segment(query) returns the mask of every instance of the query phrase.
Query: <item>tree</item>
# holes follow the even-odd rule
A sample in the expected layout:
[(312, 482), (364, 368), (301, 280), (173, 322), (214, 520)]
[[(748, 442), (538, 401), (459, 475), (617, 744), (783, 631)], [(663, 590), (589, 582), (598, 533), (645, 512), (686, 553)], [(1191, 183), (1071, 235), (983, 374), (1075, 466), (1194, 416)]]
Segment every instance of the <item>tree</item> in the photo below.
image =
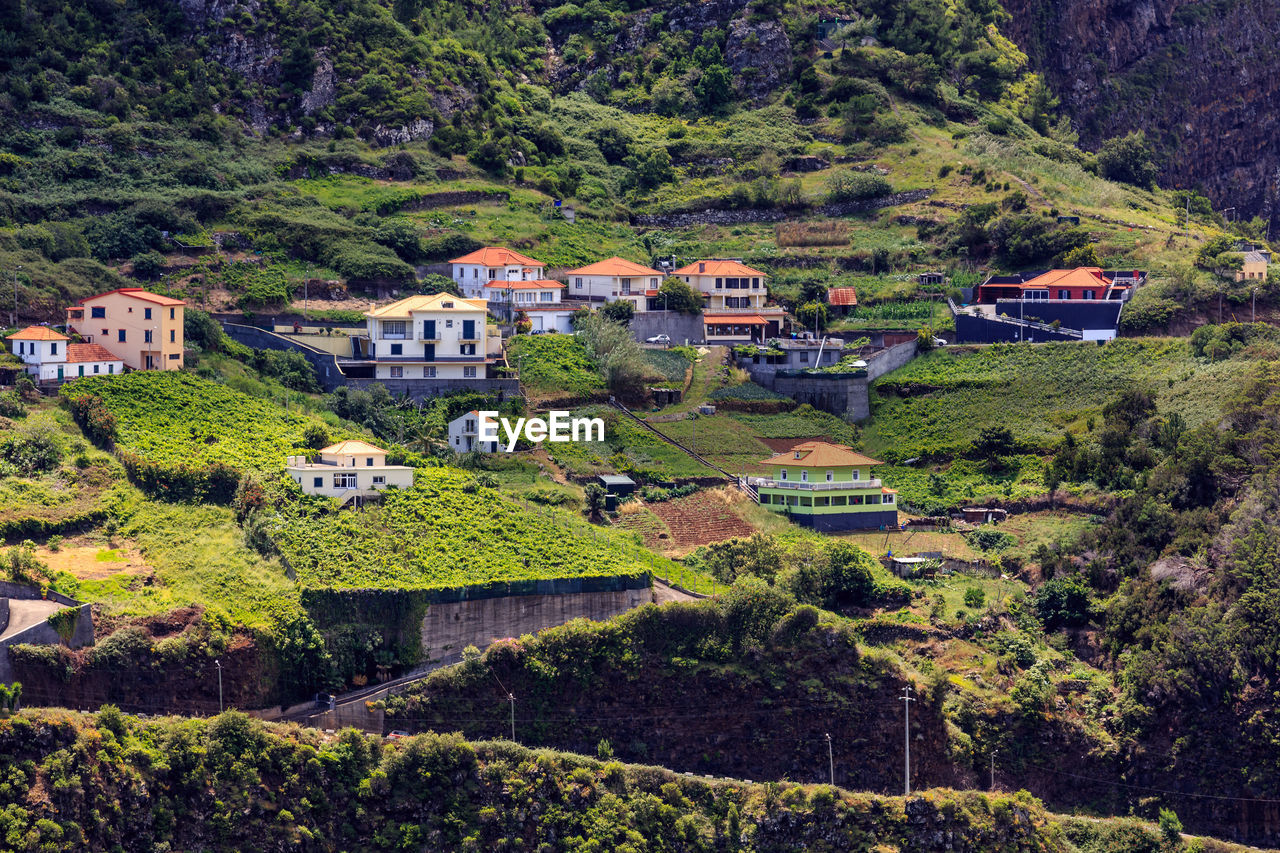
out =
[(453, 279), (442, 275), (433, 273), (426, 276), (418, 282), (416, 288), (419, 294), (432, 295), (440, 293), (447, 293), (461, 298), (462, 293)]
[(668, 277), (659, 288), (658, 297), (663, 300), (664, 309), (686, 314), (697, 314), (701, 312), (704, 304), (702, 294), (695, 290), (691, 285), (676, 277)]
[(892, 187), (886, 179), (876, 173), (860, 172), (845, 170), (830, 175), (827, 181), (827, 197), (831, 203), (863, 200), (890, 195), (893, 191)]
[(1061, 473), (1056, 464), (1045, 465), (1043, 473), (1043, 481), (1048, 493), (1050, 504), (1050, 508), (1053, 508), (1055, 492), (1061, 484)]
[(1100, 173), (1108, 179), (1146, 188), (1154, 186), (1158, 173), (1153, 153), (1147, 144), (1144, 131), (1134, 131), (1121, 138), (1114, 138), (1106, 141), (1097, 155)]
[(814, 301), (803, 304), (795, 309), (795, 315), (797, 322), (807, 328), (815, 328), (815, 323), (819, 329), (825, 329), (828, 324), (828, 309), (826, 304)]
[(1102, 264), (1095, 247), (1091, 244), (1077, 247), (1066, 252), (1062, 258), (1062, 267), (1070, 269), (1081, 267), (1100, 267)]
[(1158, 818), (1158, 826), (1167, 843), (1171, 845), (1181, 845), (1183, 826), (1175, 811), (1171, 809), (1160, 808)]
[(591, 483), (586, 486), (584, 490), (584, 504), (589, 516), (592, 520), (596, 520), (600, 518), (606, 503), (606, 493), (603, 487), (595, 483)]
[(974, 455), (985, 461), (989, 470), (999, 470), (1002, 465), (1001, 457), (1011, 455), (1017, 448), (1016, 442), (1010, 430), (1006, 427), (998, 427), (994, 426), (983, 428), (978, 438), (973, 442), (972, 451)]
[(733, 95), (732, 76), (728, 68), (721, 64), (713, 64), (706, 68), (694, 88), (694, 92), (701, 107), (708, 112), (717, 112), (731, 101)]
[(308, 425), (304, 431), (304, 445), (310, 449), (317, 450), (328, 446), (330, 439), (329, 433), (326, 427), (320, 424), (313, 423)]
[(934, 332), (931, 326), (925, 326), (917, 331), (917, 352), (924, 353), (930, 351), (934, 348)]
[(133, 272), (135, 277), (148, 281), (153, 281), (159, 278), (165, 267), (165, 258), (156, 251), (149, 251), (135, 256), (132, 260)]
[(623, 183), (626, 188), (650, 189), (672, 181), (675, 177), (670, 155), (666, 148), (660, 146), (651, 150), (646, 154), (635, 154), (627, 156), (624, 163), (627, 173)]
[(626, 326), (630, 323), (634, 316), (635, 311), (633, 303), (627, 300), (617, 300), (603, 304), (599, 310), (600, 315), (608, 321)]
[(1074, 577), (1060, 577), (1048, 581), (1038, 590), (1034, 600), (1036, 611), (1045, 629), (1051, 631), (1064, 626), (1075, 626), (1087, 623), (1092, 615), (1092, 611), (1089, 590), (1081, 581)]

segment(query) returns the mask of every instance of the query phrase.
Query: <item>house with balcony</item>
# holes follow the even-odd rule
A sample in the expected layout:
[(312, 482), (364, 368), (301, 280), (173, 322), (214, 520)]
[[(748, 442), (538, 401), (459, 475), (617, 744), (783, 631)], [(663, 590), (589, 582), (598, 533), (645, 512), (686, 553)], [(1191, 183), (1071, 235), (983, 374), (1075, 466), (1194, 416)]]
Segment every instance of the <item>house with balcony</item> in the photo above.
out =
[(132, 370), (179, 370), (183, 365), (185, 303), (181, 300), (148, 292), (141, 288), (122, 288), (80, 300), (67, 310), (67, 327), (86, 342), (99, 345)]
[(7, 337), (13, 353), (23, 361), (26, 371), (35, 381), (43, 383), (59, 383), (84, 376), (117, 375), (124, 372), (124, 362), (100, 345), (88, 343), (72, 343), (70, 338), (44, 326), (30, 326)]
[(501, 343), (492, 339), (487, 330), (487, 302), (483, 299), (466, 299), (443, 293), (430, 295), (415, 295), (366, 312), (369, 358), (374, 364), (374, 378), (381, 380), (466, 380), (487, 378), (489, 365), (497, 359)]
[(655, 299), (663, 277), (663, 273), (638, 263), (615, 256), (577, 269), (569, 270), (566, 274), (569, 284), (568, 292), (571, 297), (599, 302), (622, 301), (630, 301), (638, 314), (650, 310), (650, 302)]
[(531, 331), (553, 331), (567, 333), (572, 332), (571, 319), (574, 312), (584, 302), (566, 303), (563, 299), (565, 284), (552, 280), (508, 281), (491, 281), (486, 287), (489, 311), (504, 321), (512, 321), (522, 312), (531, 321)]
[(953, 309), (958, 343), (1035, 342), (1058, 340), (1108, 341), (1116, 337), (1121, 313), (1134, 292), (1146, 279), (1146, 272), (1138, 270), (1105, 271), (1095, 267), (1078, 268), (993, 275), (975, 289), (973, 304), (962, 310)]
[(760, 505), (766, 509), (785, 514), (794, 522), (818, 531), (830, 532), (898, 527), (896, 491), (886, 487), (875, 475), (875, 467), (884, 464), (844, 446), (820, 441), (807, 441), (761, 462), (769, 472), (766, 476), (748, 477), (748, 484), (758, 491)]
[(502, 247), (485, 247), (449, 261), (452, 267), (452, 278), (466, 298), (483, 299), (489, 296), (487, 286), (493, 282), (522, 281), (539, 281), (545, 279), (545, 264), (515, 251)]
[[(480, 425), (479, 410), (472, 410), (460, 416), (449, 423), (447, 431), (449, 447), (456, 453), (481, 452), (491, 453), (499, 450), (499, 442), (495, 440), (485, 441), (479, 441)], [(498, 432), (496, 423), (494, 433)]]
[(708, 343), (722, 343), (746, 341), (760, 341), (780, 336), (786, 313), (782, 308), (769, 306), (765, 273), (749, 267), (736, 259), (708, 259), (696, 261), (671, 273), (702, 293), (704, 300), (704, 320), (705, 338)]
[(348, 500), (356, 498), (373, 496), (389, 487), (412, 488), (414, 479), (414, 469), (407, 466), (387, 464), (387, 451), (359, 440), (346, 440), (321, 449), (316, 461), (308, 461), (307, 456), (288, 456), (286, 462), (286, 472), (301, 488), (304, 493)]

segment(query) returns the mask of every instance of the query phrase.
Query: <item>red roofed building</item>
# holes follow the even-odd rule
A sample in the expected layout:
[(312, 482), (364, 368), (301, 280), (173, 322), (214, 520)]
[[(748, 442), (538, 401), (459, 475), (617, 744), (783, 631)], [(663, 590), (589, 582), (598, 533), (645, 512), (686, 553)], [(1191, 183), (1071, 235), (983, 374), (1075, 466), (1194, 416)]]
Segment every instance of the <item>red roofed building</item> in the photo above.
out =
[(451, 260), (453, 278), (467, 298), (488, 298), (487, 284), (496, 281), (536, 281), (545, 279), (545, 266), (542, 262), (505, 247), (486, 247)]
[(107, 349), (97, 344), (71, 343), (68, 337), (43, 326), (32, 326), (8, 336), (12, 350), (26, 365), (27, 372), (40, 382), (61, 382), (85, 376), (104, 375), (116, 375), (124, 372), (124, 362)]
[(663, 277), (662, 273), (638, 263), (616, 256), (579, 268), (570, 270), (565, 274), (569, 282), (568, 294), (573, 298), (606, 301), (626, 300), (631, 302), (638, 313), (648, 310), (647, 294), (652, 291), (655, 295)]
[(834, 287), (827, 290), (827, 302), (832, 314), (837, 315), (844, 315), (857, 306), (856, 287)]
[(1005, 276), (993, 276), (977, 288), (976, 301), (980, 303), (994, 303), (1000, 299), (1021, 299), (1025, 301), (1094, 300), (1121, 299), (1130, 286), (1130, 281), (1110, 278), (1098, 267), (1080, 267), (1069, 270), (1050, 270), (1045, 272)]
[(705, 300), (704, 319), (707, 342), (728, 342), (740, 340), (760, 341), (780, 334), (786, 313), (780, 308), (767, 306), (768, 296), (765, 273), (733, 259), (708, 259), (696, 261), (674, 271), (672, 275), (681, 279), (703, 294)]

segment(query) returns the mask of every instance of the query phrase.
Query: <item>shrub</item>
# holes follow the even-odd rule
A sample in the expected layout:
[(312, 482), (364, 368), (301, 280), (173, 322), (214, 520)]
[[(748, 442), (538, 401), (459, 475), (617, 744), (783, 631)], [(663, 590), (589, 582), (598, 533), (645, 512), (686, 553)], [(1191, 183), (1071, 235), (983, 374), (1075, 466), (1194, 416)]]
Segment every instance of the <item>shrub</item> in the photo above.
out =
[[(114, 445), (116, 434), (116, 418), (107, 408), (101, 397), (89, 394), (62, 397), (71, 411), (73, 418), (88, 438), (101, 448), (110, 450)], [(64, 386), (64, 394), (73, 391), (74, 385)]]
[(1061, 577), (1049, 581), (1042, 585), (1035, 595), (1034, 604), (1037, 614), (1047, 631), (1061, 627), (1082, 625), (1088, 622), (1092, 616), (1092, 608), (1089, 589), (1080, 581), (1073, 577)]
[(1159, 171), (1154, 162), (1154, 156), (1146, 141), (1144, 131), (1132, 131), (1124, 137), (1107, 140), (1103, 145), (1097, 156), (1099, 169), (1104, 178), (1150, 189), (1154, 184)]
[(878, 174), (844, 170), (831, 175), (827, 181), (827, 198), (832, 203), (865, 200), (890, 195), (893, 188), (886, 179)]
[(966, 607), (973, 609), (977, 609), (982, 607), (985, 601), (985, 593), (981, 588), (975, 587), (971, 587), (965, 590), (963, 601)]

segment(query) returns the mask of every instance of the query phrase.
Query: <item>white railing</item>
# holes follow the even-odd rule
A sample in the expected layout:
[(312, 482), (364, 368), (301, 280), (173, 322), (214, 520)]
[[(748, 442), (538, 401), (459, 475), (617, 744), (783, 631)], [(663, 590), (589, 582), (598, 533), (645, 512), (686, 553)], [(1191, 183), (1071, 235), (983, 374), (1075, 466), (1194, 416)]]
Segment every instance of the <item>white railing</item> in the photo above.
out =
[(792, 480), (776, 480), (760, 477), (748, 477), (748, 484), (754, 487), (822, 491), (859, 490), (878, 489), (882, 487), (882, 481), (878, 479), (827, 482), (823, 481), (811, 482)]

